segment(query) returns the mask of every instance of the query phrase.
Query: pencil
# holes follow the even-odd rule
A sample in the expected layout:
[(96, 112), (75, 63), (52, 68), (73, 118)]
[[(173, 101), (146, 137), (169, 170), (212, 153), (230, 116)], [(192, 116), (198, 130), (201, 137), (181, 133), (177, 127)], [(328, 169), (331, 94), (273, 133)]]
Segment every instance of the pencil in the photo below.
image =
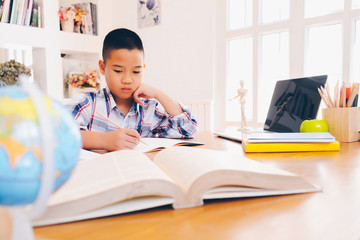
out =
[(359, 85), (357, 82), (353, 88), (352, 88), (347, 102), (346, 107), (351, 107), (355, 98), (358, 93), (359, 89)]
[(340, 101), (339, 106), (340, 108), (345, 107), (346, 107), (346, 87), (344, 82), (343, 81), (340, 91)]
[(320, 89), (319, 87), (318, 90), (318, 91), (322, 99), (327, 107), (329, 108), (332, 107), (328, 104), (327, 100)]
[(339, 106), (340, 108), (343, 107), (343, 96), (344, 92), (343, 94), (344, 90), (343, 92), (344, 87), (342, 84), (340, 88), (339, 101)]
[[(98, 112), (95, 113), (97, 114), (108, 121), (109, 122), (110, 122), (116, 126), (121, 129), (122, 127), (120, 125), (113, 121), (109, 118), (102, 114)], [(140, 142), (141, 142), (146, 145), (148, 146), (148, 144), (141, 139), (140, 138)]]
[(332, 108), (333, 107), (336, 107), (334, 102), (331, 97), (329, 84), (327, 83), (326, 82), (325, 87), (326, 93), (330, 104)]
[(339, 82), (338, 80), (334, 89), (334, 99), (335, 107), (338, 108), (339, 108), (339, 101), (340, 97), (339, 90)]
[(332, 108), (333, 107), (328, 95), (327, 94), (326, 89), (325, 91), (324, 87), (320, 86), (320, 89), (324, 98), (326, 99), (326, 101), (330, 108)]

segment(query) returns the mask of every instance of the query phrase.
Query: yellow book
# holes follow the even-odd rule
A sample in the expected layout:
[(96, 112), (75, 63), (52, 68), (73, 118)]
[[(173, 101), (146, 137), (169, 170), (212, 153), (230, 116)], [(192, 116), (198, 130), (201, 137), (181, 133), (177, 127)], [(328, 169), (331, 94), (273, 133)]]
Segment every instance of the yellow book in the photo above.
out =
[(286, 142), (256, 143), (249, 143), (246, 139), (242, 141), (242, 146), (245, 152), (249, 153), (262, 152), (291, 152), (314, 151), (339, 151), (340, 145), (338, 141), (334, 141), (329, 143), (315, 142), (292, 142), (286, 143)]

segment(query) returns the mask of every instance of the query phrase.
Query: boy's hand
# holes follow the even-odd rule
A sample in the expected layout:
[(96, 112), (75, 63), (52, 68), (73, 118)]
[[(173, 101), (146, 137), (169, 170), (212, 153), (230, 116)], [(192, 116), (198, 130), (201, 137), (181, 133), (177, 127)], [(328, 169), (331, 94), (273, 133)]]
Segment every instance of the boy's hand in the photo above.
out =
[(108, 142), (107, 143), (107, 150), (111, 151), (128, 149), (132, 149), (138, 144), (140, 140), (140, 136), (138, 132), (136, 130), (132, 129), (131, 129), (122, 128), (117, 130), (110, 132), (107, 133), (106, 139), (103, 140)]
[(175, 116), (182, 113), (183, 111), (178, 102), (173, 99), (161, 90), (146, 84), (141, 84), (138, 88), (133, 94), (134, 99), (138, 104), (143, 105), (143, 100), (140, 98), (146, 99), (153, 98), (159, 101), (160, 103), (164, 108), (167, 113), (172, 116)]
[(156, 98), (159, 90), (154, 87), (151, 86), (146, 84), (141, 84), (135, 92), (133, 93), (133, 97), (136, 102), (141, 105), (143, 105), (143, 101), (141, 98), (145, 99)]

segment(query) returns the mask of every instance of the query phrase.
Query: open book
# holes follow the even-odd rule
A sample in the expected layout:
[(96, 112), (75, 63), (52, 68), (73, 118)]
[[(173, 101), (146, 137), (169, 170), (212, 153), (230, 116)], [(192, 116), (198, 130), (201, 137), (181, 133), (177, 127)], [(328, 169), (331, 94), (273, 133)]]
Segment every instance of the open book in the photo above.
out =
[[(142, 138), (142, 140), (133, 150), (139, 151), (142, 152), (155, 152), (160, 151), (166, 148), (178, 146), (195, 146), (204, 145), (204, 143), (200, 142), (187, 140), (179, 139), (159, 138)], [(146, 144), (142, 143), (143, 142), (147, 143)]]
[(50, 198), (47, 209), (43, 216), (33, 222), (35, 226), (46, 225), (80, 220), (118, 214), (165, 205), (172, 205), (175, 209), (199, 206), (203, 204), (203, 199), (233, 198), (278, 195), (319, 191), (319, 188), (311, 184), (302, 178), (289, 172), (229, 152), (203, 149), (203, 148), (174, 147), (163, 150), (156, 155), (152, 162), (145, 154), (137, 151), (127, 150), (118, 151), (100, 155), (95, 158), (80, 161), (75, 169), (71, 178), (56, 192)]
[[(145, 153), (157, 152), (162, 150), (166, 148), (180, 146), (197, 146), (204, 145), (204, 143), (202, 142), (186, 140), (179, 139), (159, 138), (142, 138), (142, 142), (139, 142), (139, 143), (133, 150)], [(95, 151), (89, 150), (81, 149), (80, 154), (80, 160), (96, 157), (98, 155), (105, 153), (109, 152), (108, 151), (102, 150), (93, 150)]]

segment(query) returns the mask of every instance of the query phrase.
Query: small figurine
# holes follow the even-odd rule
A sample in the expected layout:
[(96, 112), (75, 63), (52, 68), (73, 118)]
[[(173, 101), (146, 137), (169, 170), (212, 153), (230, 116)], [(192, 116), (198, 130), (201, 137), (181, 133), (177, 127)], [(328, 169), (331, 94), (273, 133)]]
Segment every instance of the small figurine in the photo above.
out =
[(246, 122), (245, 110), (245, 106), (246, 100), (245, 98), (247, 94), (248, 90), (245, 88), (244, 87), (244, 81), (242, 80), (240, 80), (240, 87), (241, 88), (237, 89), (237, 95), (229, 100), (230, 101), (234, 99), (239, 97), (239, 102), (241, 106), (241, 123), (239, 128), (237, 129), (240, 131), (248, 130)]

